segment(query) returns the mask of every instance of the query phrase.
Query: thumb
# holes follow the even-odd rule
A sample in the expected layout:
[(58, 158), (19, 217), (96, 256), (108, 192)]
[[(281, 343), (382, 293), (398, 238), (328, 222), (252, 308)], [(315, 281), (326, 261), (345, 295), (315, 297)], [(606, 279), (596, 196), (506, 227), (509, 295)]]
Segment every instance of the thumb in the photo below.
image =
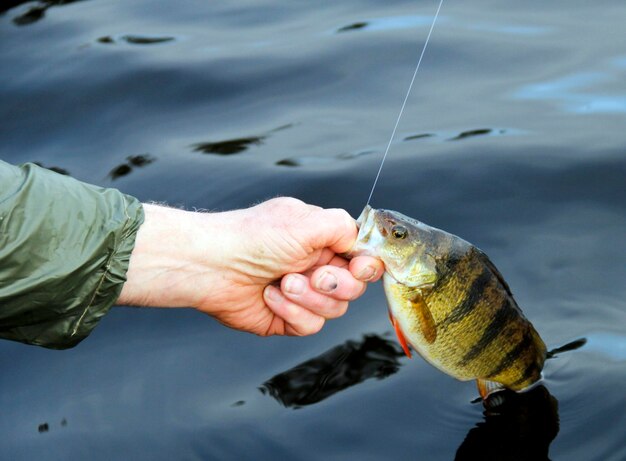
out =
[(346, 210), (335, 208), (337, 209), (317, 209), (308, 215), (302, 224), (308, 229), (309, 243), (314, 249), (321, 249), (328, 248), (337, 253), (344, 253), (351, 249), (355, 242), (358, 234), (358, 229), (355, 221)]

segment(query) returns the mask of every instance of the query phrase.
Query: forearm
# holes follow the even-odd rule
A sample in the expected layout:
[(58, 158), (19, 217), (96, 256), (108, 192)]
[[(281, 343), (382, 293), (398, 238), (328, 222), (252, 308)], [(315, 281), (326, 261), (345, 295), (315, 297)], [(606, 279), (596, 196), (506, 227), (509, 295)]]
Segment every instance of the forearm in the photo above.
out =
[(209, 214), (186, 211), (152, 204), (144, 204), (145, 219), (138, 232), (130, 260), (127, 278), (117, 303), (119, 305), (127, 305), (157, 307), (193, 307), (197, 305), (200, 294), (195, 292), (193, 284), (198, 277), (215, 277), (219, 252), (211, 251), (218, 239), (215, 234), (218, 226), (217, 221)]

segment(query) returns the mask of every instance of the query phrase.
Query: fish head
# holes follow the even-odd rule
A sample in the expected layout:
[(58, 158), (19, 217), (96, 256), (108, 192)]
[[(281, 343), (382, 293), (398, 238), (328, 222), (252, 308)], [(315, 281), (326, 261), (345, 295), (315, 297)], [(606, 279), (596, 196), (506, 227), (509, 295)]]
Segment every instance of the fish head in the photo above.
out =
[(395, 211), (379, 209), (375, 209), (367, 205), (357, 220), (359, 229), (357, 240), (347, 256), (367, 255), (379, 258), (384, 262), (386, 272), (398, 282), (404, 285), (412, 287), (423, 287), (432, 286), (437, 278), (435, 244), (436, 235), (433, 234), (434, 229), (416, 220)]

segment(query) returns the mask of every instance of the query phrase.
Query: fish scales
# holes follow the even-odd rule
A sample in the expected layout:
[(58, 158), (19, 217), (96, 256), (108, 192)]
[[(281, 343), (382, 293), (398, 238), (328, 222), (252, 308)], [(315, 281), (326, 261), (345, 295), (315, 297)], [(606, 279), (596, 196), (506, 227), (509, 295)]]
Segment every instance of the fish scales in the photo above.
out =
[(540, 379), (546, 352), (545, 345), (532, 325), (524, 316), (514, 299), (508, 285), (488, 257), (476, 247), (458, 237), (427, 225), (393, 211), (371, 209), (368, 205), (359, 219), (359, 237), (350, 255), (365, 254), (381, 258), (385, 264), (386, 272), (383, 278), (392, 321), (397, 323), (398, 334), (406, 338), (408, 343), (429, 362), (451, 376), (461, 380), (475, 379), (495, 382), (513, 390), (522, 390)]

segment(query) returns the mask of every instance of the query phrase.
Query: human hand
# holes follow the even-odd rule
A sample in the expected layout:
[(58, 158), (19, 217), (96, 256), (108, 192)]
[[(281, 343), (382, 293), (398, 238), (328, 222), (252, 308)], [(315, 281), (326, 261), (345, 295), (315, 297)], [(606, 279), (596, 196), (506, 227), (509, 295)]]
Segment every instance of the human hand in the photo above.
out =
[(277, 198), (247, 209), (216, 213), (194, 213), (145, 204), (146, 220), (140, 229), (119, 303), (171, 307), (193, 307), (214, 317), (226, 326), (262, 335), (307, 335), (319, 331), (326, 320), (344, 315), (350, 301), (360, 296), (366, 288), (366, 283), (378, 280), (384, 272), (382, 261), (362, 255), (349, 261), (338, 255), (350, 250), (356, 238), (357, 230), (355, 222), (344, 210), (319, 208), (291, 198)]

